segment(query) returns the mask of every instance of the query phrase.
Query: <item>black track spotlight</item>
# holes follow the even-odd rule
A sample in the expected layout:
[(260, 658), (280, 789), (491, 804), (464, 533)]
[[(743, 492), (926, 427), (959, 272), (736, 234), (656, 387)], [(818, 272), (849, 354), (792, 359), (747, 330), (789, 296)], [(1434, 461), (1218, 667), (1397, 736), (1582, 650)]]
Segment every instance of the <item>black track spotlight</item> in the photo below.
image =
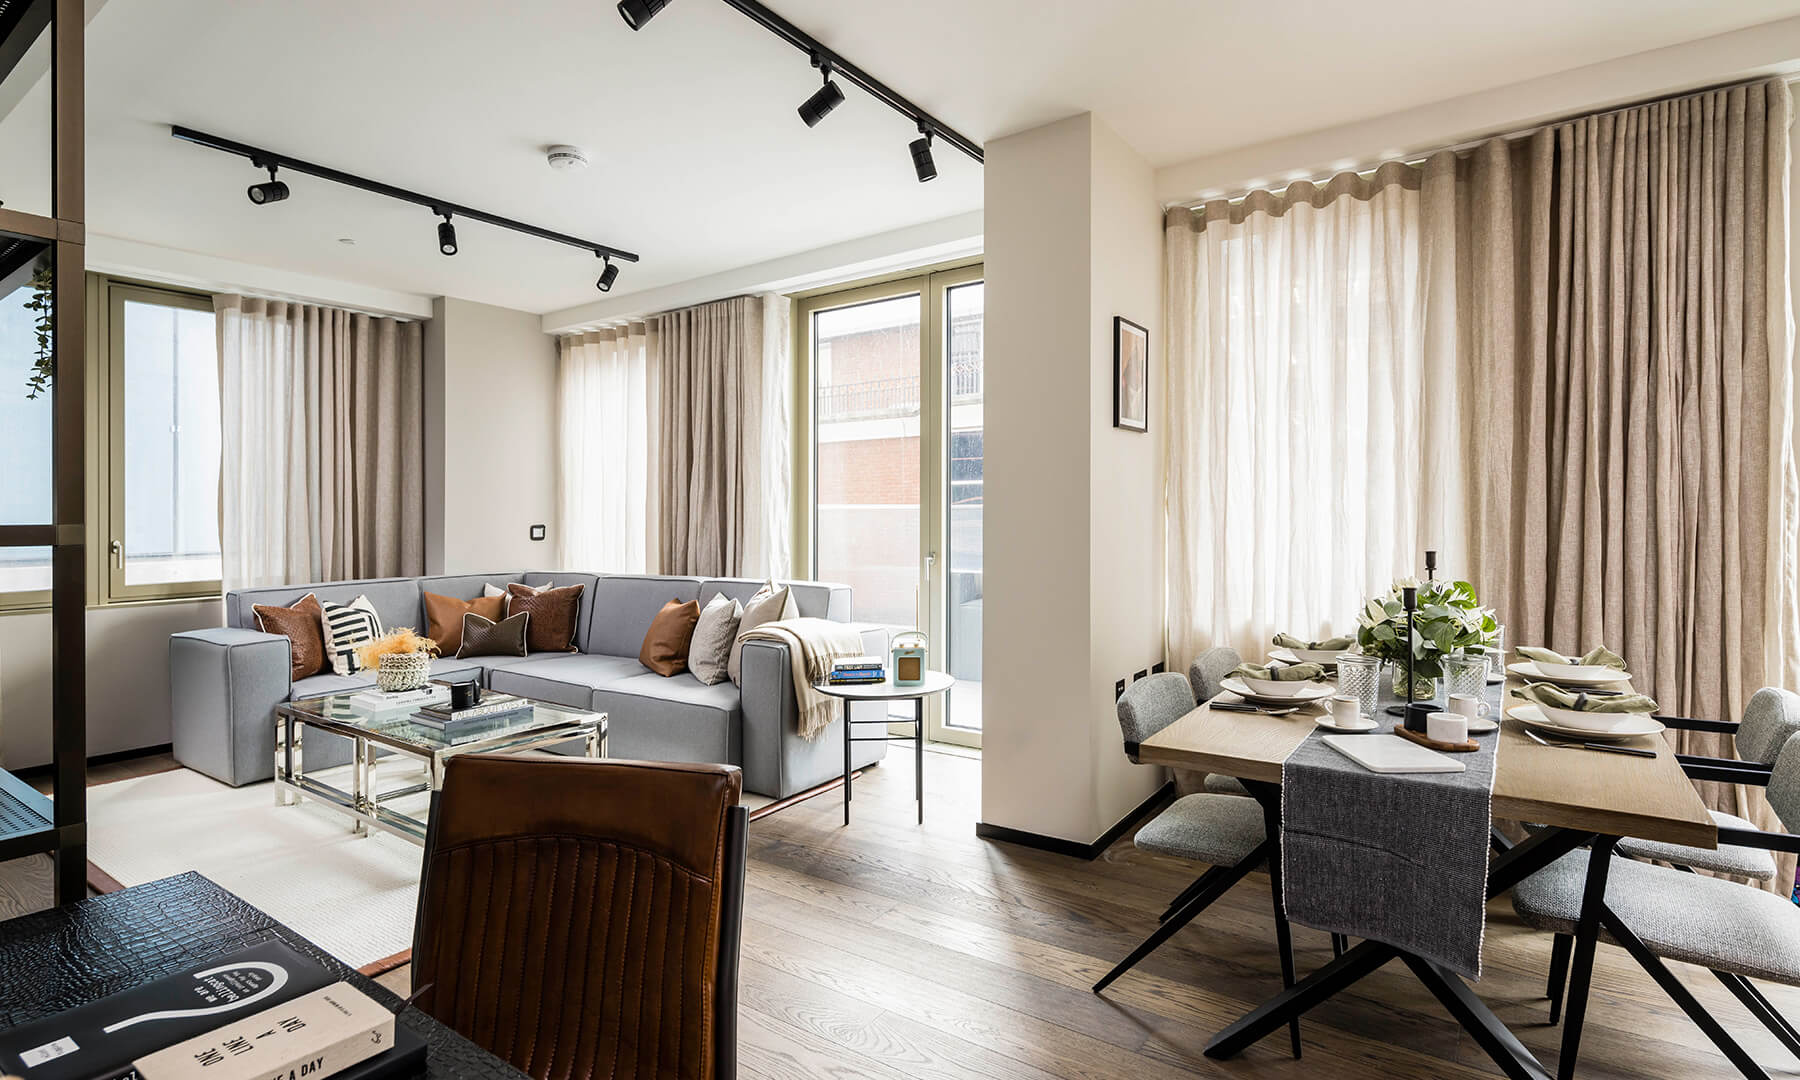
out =
[(911, 142), (909, 147), (917, 178), (922, 183), (930, 181), (938, 175), (931, 149), (932, 133), (926, 125), (920, 124), (922, 137)]
[(814, 127), (844, 101), (844, 94), (831, 78), (831, 64), (815, 51), (812, 56), (813, 66), (820, 69), (824, 84), (797, 109), (800, 117), (809, 128)]
[(596, 284), (598, 290), (602, 292), (609, 292), (613, 286), (619, 274), (620, 268), (611, 262), (610, 256), (602, 254), (605, 263), (604, 268)]
[(289, 186), (276, 179), (276, 166), (267, 166), (270, 177), (268, 182), (250, 185), (247, 189), (247, 195), (252, 204), (261, 205), (282, 201), (288, 198), (290, 194)]
[(670, 0), (621, 0), (616, 7), (627, 25), (634, 31), (639, 30), (662, 10)]
[(446, 256), (454, 256), (458, 250), (455, 228), (451, 221), (451, 214), (443, 213), (444, 221), (437, 226), (439, 248), (441, 253)]

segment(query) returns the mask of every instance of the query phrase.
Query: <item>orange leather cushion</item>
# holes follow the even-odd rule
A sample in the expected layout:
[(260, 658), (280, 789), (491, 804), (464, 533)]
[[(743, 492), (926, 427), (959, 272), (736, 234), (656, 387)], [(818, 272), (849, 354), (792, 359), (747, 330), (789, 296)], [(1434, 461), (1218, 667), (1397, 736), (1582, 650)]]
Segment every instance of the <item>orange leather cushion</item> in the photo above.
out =
[(426, 635), (438, 643), (439, 655), (450, 657), (457, 655), (461, 642), (463, 614), (472, 612), (492, 622), (500, 621), (504, 613), (505, 596), (483, 597), (467, 601), (425, 591), (423, 595), (428, 625)]
[(647, 632), (639, 656), (640, 662), (652, 671), (665, 677), (671, 677), (686, 670), (690, 644), (700, 613), (698, 601), (680, 602), (672, 600), (663, 607), (653, 619)]

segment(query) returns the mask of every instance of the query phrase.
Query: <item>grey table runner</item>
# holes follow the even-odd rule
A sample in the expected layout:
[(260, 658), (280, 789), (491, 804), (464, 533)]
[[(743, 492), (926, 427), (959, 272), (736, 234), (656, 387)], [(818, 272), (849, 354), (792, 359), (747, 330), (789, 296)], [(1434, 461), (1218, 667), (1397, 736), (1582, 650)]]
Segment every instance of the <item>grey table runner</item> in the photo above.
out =
[[(1475, 736), (1481, 750), (1454, 756), (1467, 767), (1462, 773), (1386, 774), (1369, 771), (1319, 740), (1328, 731), (1316, 730), (1284, 761), (1282, 772), (1282, 875), (1284, 902), (1289, 919), (1314, 928), (1382, 942), (1435, 961), (1467, 977), (1479, 979), (1485, 914), (1492, 788), (1498, 732)], [(1384, 687), (1378, 718), (1382, 731), (1357, 738), (1389, 738), (1397, 719), (1384, 710), (1399, 701)], [(1497, 720), (1504, 686), (1488, 686), (1487, 700)]]

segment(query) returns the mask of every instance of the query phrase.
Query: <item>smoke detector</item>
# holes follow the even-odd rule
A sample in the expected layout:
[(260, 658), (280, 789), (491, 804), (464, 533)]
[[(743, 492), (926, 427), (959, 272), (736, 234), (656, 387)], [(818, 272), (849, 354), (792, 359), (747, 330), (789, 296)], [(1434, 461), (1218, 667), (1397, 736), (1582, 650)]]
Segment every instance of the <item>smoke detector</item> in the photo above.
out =
[(580, 147), (560, 144), (549, 147), (546, 153), (547, 161), (551, 168), (560, 171), (575, 171), (586, 167), (590, 163), (587, 155)]

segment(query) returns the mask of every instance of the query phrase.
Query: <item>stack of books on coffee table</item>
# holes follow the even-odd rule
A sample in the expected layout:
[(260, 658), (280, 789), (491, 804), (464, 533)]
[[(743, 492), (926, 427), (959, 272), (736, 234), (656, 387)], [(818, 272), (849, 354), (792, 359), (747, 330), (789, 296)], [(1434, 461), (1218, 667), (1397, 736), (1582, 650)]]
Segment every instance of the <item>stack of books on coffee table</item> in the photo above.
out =
[(489, 691), (484, 693), (479, 704), (461, 709), (452, 709), (447, 701), (420, 709), (412, 715), (416, 723), (441, 730), (449, 737), (472, 728), (485, 727), (513, 714), (528, 711), (533, 707), (531, 701), (512, 695)]
[(885, 668), (881, 658), (870, 656), (858, 656), (838, 659), (834, 661), (827, 682), (832, 685), (849, 685), (879, 683), (885, 681)]

